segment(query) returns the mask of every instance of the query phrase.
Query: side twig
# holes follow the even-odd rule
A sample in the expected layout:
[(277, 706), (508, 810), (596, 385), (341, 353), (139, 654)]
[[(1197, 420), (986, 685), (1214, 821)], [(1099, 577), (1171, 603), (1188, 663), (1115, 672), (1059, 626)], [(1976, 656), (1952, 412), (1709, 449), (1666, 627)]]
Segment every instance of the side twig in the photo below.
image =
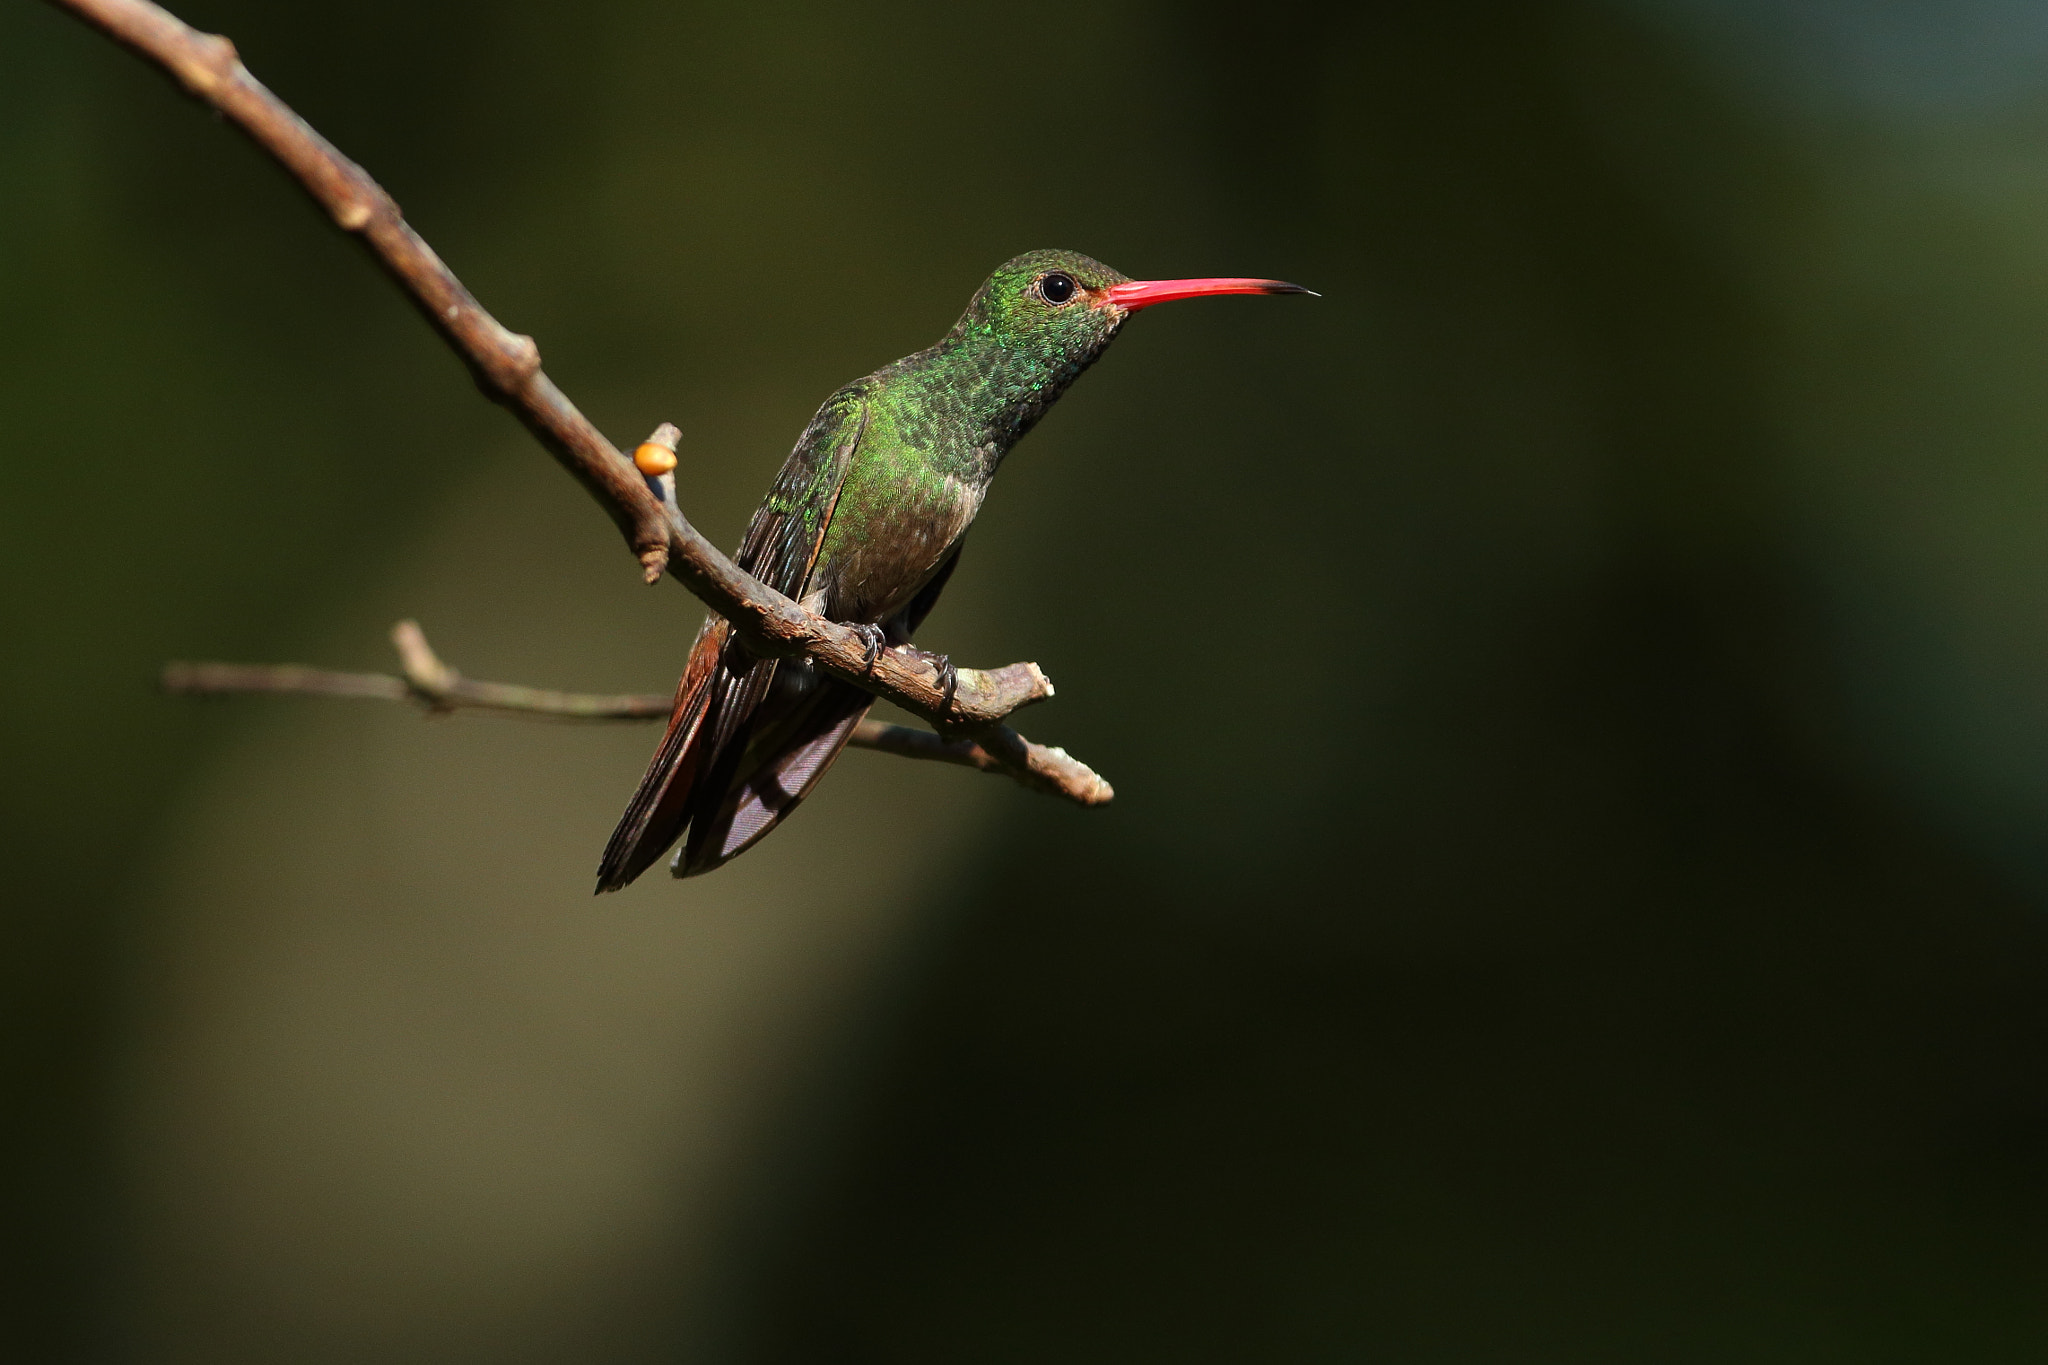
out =
[[(649, 583), (668, 572), (729, 621), (755, 653), (775, 657), (809, 656), (822, 669), (877, 696), (884, 696), (945, 732), (990, 735), (1013, 710), (1053, 695), (1052, 683), (1034, 663), (1019, 663), (992, 670), (959, 669), (950, 696), (932, 657), (911, 649), (887, 650), (870, 666), (863, 637), (845, 626), (826, 620), (746, 574), (688, 523), (672, 500), (657, 497), (647, 481), (544, 374), (535, 341), (499, 325), (404, 219), (396, 202), (362, 168), (346, 158), (249, 73), (226, 37), (199, 33), (148, 0), (51, 0), (168, 71), (193, 96), (217, 110), (288, 171), (341, 229), (355, 235), (469, 369), (484, 394), (512, 412), (607, 511), (642, 564)], [(991, 759), (1030, 782), (1035, 769), (999, 741)]]
[[(588, 721), (665, 721), (674, 703), (668, 695), (576, 693), (468, 679), (439, 658), (415, 621), (396, 624), (390, 638), (399, 656), (402, 676), (331, 671), (295, 665), (244, 665), (204, 662), (175, 662), (165, 666), (161, 681), (165, 691), (181, 695), (286, 694), (415, 702), (434, 715), (470, 708), (533, 717)], [(1061, 751), (1034, 744), (1002, 726), (981, 740), (950, 739), (908, 726), (865, 719), (856, 729), (849, 744), (909, 758), (947, 763), (1005, 775), (1030, 788), (1087, 805), (1102, 804), (1113, 795), (1107, 783)]]

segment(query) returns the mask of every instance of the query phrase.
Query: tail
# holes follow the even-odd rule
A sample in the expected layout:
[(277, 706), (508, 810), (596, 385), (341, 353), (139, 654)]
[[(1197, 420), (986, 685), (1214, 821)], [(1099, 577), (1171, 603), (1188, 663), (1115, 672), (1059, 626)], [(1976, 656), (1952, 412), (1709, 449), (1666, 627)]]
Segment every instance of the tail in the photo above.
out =
[(674, 868), (677, 877), (698, 875), (725, 864), (763, 837), (804, 799), (836, 758), (874, 701), (868, 693), (796, 666), (782, 671), (775, 660), (750, 660), (735, 668), (726, 656), (732, 629), (723, 619), (712, 618), (701, 631), (683, 675), (668, 728), (602, 855), (596, 888), (601, 893), (626, 887), (689, 831)]
[(602, 853), (596, 890), (600, 893), (618, 890), (629, 884), (679, 839), (689, 818), (691, 794), (706, 757), (704, 723), (720, 674), (731, 626), (715, 616), (702, 627), (680, 681), (672, 717), (645, 774)]
[(740, 742), (732, 744), (702, 787), (699, 808), (693, 812), (688, 839), (675, 864), (675, 876), (696, 876), (725, 864), (766, 835), (804, 799), (842, 751), (875, 699), (868, 693), (831, 679), (813, 677), (797, 698), (771, 699), (756, 709)]

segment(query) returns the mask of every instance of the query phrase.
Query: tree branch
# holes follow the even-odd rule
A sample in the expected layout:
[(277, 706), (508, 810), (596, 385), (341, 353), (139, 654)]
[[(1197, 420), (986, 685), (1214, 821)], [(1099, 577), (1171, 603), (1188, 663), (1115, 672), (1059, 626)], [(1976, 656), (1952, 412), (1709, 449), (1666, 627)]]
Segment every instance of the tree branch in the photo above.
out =
[[(430, 713), (447, 714), (464, 708), (528, 716), (587, 721), (665, 721), (673, 707), (670, 696), (655, 694), (586, 694), (467, 679), (439, 658), (416, 623), (407, 619), (394, 626), (390, 639), (399, 655), (402, 676), (340, 672), (293, 665), (243, 665), (203, 662), (172, 662), (160, 677), (165, 692), (186, 695), (270, 693), (417, 702)], [(977, 742), (873, 720), (862, 721), (849, 742), (851, 746), (1004, 774), (1030, 788), (1090, 806), (1105, 803), (1113, 794), (1108, 784), (1063, 751), (1034, 744), (1001, 725)]]
[[(340, 229), (355, 235), (469, 369), (483, 394), (511, 411), (609, 513), (653, 583), (668, 572), (730, 622), (752, 651), (769, 658), (808, 655), (822, 670), (878, 696), (886, 697), (944, 732), (991, 736), (1013, 710), (1053, 695), (1053, 686), (1036, 664), (1019, 663), (992, 670), (959, 669), (949, 698), (935, 657), (910, 648), (887, 649), (869, 666), (864, 638), (846, 626), (826, 620), (742, 572), (683, 517), (671, 496), (663, 497), (545, 375), (534, 339), (505, 329), (486, 311), (404, 219), (397, 204), (363, 169), (345, 157), (247, 72), (227, 38), (199, 33), (148, 0), (51, 0), (168, 71), (192, 95), (220, 112), (292, 175)], [(998, 738), (990, 759), (1035, 784), (1040, 773), (1029, 753), (1059, 753), (1028, 745), (1024, 755)]]

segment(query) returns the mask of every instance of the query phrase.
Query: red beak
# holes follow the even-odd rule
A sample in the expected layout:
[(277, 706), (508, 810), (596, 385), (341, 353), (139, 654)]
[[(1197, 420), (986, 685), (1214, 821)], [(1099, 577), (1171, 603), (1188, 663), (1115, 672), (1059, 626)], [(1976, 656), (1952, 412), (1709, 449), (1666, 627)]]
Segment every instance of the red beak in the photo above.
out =
[(1135, 311), (1160, 303), (1188, 298), (1230, 294), (1313, 294), (1314, 292), (1297, 285), (1277, 280), (1229, 277), (1155, 281), (1134, 281), (1111, 286), (1101, 294), (1110, 303), (1127, 311)]

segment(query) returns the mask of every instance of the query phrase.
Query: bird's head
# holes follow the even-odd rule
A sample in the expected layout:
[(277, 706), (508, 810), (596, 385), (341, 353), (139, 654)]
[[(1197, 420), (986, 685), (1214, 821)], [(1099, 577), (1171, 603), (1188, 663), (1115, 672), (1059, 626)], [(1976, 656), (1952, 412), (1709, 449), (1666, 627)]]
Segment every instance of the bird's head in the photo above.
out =
[(1135, 281), (1084, 254), (1062, 250), (1037, 250), (1017, 257), (998, 268), (975, 295), (957, 330), (1056, 363), (1085, 365), (1101, 352), (1131, 313), (1164, 301), (1222, 294), (1307, 294), (1313, 291), (1278, 280), (1235, 278)]

